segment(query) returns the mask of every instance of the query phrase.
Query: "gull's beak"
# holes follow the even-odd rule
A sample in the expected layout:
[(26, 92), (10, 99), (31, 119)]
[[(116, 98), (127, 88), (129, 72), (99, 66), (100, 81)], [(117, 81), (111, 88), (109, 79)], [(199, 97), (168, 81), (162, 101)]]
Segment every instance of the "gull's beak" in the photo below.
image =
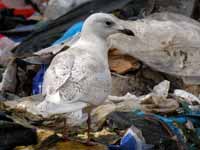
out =
[(129, 36), (135, 36), (134, 32), (129, 29), (128, 30), (126, 26), (127, 22), (123, 20), (116, 18), (119, 20), (116, 21), (118, 25), (117, 24), (117, 28), (118, 32)]
[(127, 29), (121, 29), (123, 30), (118, 30), (119, 32), (125, 34), (129, 36), (135, 36), (135, 35), (131, 30)]

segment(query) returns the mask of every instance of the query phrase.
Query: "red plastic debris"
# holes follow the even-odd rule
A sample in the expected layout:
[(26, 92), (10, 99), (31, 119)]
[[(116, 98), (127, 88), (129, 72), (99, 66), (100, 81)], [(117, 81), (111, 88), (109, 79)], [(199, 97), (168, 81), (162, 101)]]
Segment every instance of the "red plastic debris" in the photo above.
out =
[[(27, 18), (31, 16), (35, 13), (35, 10), (33, 8), (27, 9), (28, 8), (24, 9), (14, 9), (14, 15), (17, 16), (25, 16), (23, 17)], [(0, 1), (0, 9), (7, 8), (3, 3), (3, 2)]]
[(0, 34), (0, 39), (4, 37), (4, 35)]

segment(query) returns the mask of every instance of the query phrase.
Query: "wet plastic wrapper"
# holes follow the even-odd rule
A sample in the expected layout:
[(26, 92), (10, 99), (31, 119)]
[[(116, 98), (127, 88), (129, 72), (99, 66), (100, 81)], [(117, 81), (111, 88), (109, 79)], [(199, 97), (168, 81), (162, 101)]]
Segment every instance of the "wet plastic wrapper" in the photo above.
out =
[(15, 42), (8, 38), (0, 34), (0, 65), (6, 66), (8, 63), (12, 55), (11, 51), (17, 44)]

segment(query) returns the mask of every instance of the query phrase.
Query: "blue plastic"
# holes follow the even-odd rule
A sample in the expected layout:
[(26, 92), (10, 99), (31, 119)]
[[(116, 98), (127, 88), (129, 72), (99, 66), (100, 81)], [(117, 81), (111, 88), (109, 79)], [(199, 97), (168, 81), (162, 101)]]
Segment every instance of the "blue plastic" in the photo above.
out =
[(130, 133), (126, 135), (121, 139), (120, 145), (110, 145), (108, 146), (109, 150), (137, 150), (137, 144), (135, 139)]
[[(43, 79), (45, 72), (48, 67), (47, 65), (41, 65), (41, 67), (37, 74), (36, 75), (33, 79), (32, 92), (33, 95), (42, 93), (42, 89)], [(76, 34), (80, 32), (81, 32), (83, 24), (83, 22), (79, 22), (75, 24), (66, 31), (62, 37), (55, 41), (52, 45), (59, 44), (63, 42)]]
[(66, 31), (63, 36), (54, 42), (53, 45), (62, 43), (63, 42), (69, 38), (73, 37), (74, 35), (80, 32), (81, 32), (83, 24), (82, 20), (81, 22), (79, 22), (75, 24)]
[[(199, 113), (194, 114), (193, 112), (193, 114), (176, 116), (169, 117), (167, 118), (160, 115), (148, 115), (153, 117), (154, 117), (158, 119), (163, 122), (165, 122), (168, 127), (170, 128), (173, 133), (177, 135), (178, 139), (182, 141), (183, 143), (184, 141), (184, 137), (182, 133), (179, 128), (174, 125), (174, 121), (175, 122), (182, 124), (186, 124), (188, 120), (192, 121), (194, 125), (200, 125), (200, 118)], [(142, 116), (147, 115), (143, 112), (137, 112), (137, 115)]]
[(135, 134), (131, 126), (131, 128), (128, 129), (126, 133), (122, 138), (120, 144), (121, 145), (108, 145), (108, 149), (111, 150), (152, 150), (154, 147), (155, 146), (150, 144), (146, 144), (136, 135), (138, 134)]
[(36, 75), (33, 79), (32, 92), (33, 96), (34, 95), (42, 93), (42, 86), (45, 70), (46, 72), (47, 66), (48, 65), (41, 65), (41, 67), (39, 71), (38, 71)]

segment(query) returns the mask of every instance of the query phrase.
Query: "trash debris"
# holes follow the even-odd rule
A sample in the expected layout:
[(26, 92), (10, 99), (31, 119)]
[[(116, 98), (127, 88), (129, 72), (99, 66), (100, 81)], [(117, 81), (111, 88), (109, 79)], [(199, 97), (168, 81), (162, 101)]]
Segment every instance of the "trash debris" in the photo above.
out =
[(12, 55), (11, 51), (15, 46), (17, 46), (17, 43), (16, 43), (10, 39), (0, 34), (0, 65), (5, 66), (6, 66), (12, 57), (13, 53)]
[(158, 98), (153, 97), (145, 99), (142, 103), (141, 101), (141, 107), (142, 107), (141, 109), (145, 112), (154, 113), (158, 113), (165, 114), (172, 113), (176, 112), (176, 111), (179, 107), (179, 106), (178, 102), (173, 99), (164, 99), (162, 100)]
[(110, 145), (109, 146), (109, 150), (136, 150), (151, 149), (153, 148), (153, 144), (152, 146), (148, 145), (148, 148), (146, 144), (145, 145), (145, 140), (140, 130), (133, 126), (131, 126), (122, 138), (120, 144), (120, 146)]
[(120, 54), (118, 51), (119, 50), (113, 49), (112, 51), (112, 48), (109, 52), (109, 62), (110, 70), (115, 72), (119, 74), (124, 74), (130, 71), (134, 71), (140, 68), (141, 64), (135, 59), (129, 56), (121, 55)]
[(166, 80), (164, 81), (163, 81), (157, 85), (155, 87), (154, 85), (153, 92), (154, 94), (159, 96), (163, 98), (167, 98), (169, 92), (170, 86), (170, 82)]
[(200, 99), (192, 94), (180, 89), (178, 89), (174, 91), (174, 95), (177, 97), (178, 97), (182, 98), (180, 100), (186, 101), (188, 104), (193, 105), (193, 103), (198, 103), (196, 104), (200, 105)]
[(48, 20), (52, 20), (56, 19), (61, 16), (67, 13), (71, 10), (75, 8), (76, 8), (82, 4), (84, 4), (90, 1), (93, 1), (91, 0), (50, 0), (48, 3), (48, 5), (44, 13), (44, 15)]
[[(76, 23), (85, 19), (90, 15), (96, 12), (103, 12), (108, 13), (113, 11), (116, 10), (122, 9), (122, 8), (127, 6), (129, 8), (129, 7), (134, 10), (136, 10), (136, 14), (133, 14), (137, 16), (139, 10), (140, 12), (141, 8), (140, 7), (136, 9), (134, 9), (135, 5), (131, 5), (130, 7), (129, 3), (133, 1), (131, 0), (114, 0), (116, 1), (110, 0), (93, 0), (89, 2), (88, 1), (87, 5), (80, 5), (80, 7), (76, 8), (55, 20), (48, 23), (46, 23), (40, 28), (36, 30), (23, 41), (17, 48), (13, 49), (14, 54), (17, 56), (29, 56), (35, 52), (48, 47), (54, 42), (62, 36), (66, 30), (67, 29)], [(137, 1), (144, 3), (145, 0), (144, 1), (140, 0), (141, 1)], [(126, 11), (128, 12), (129, 9)]]
[[(138, 97), (129, 93), (126, 95), (121, 97), (113, 96), (109, 96), (105, 103), (93, 110), (92, 115), (93, 119), (92, 120), (92, 126), (91, 126), (94, 131), (97, 131), (103, 127), (101, 126), (105, 126), (105, 122), (109, 123), (118, 121), (118, 123), (114, 125), (114, 129), (119, 122), (119, 126), (120, 125), (119, 129), (126, 129), (134, 125), (144, 133), (147, 132), (144, 136), (145, 140), (147, 140), (147, 144), (155, 145), (153, 146), (157, 147), (164, 146), (166, 147), (170, 145), (164, 145), (169, 142), (169, 139), (164, 139), (160, 146), (158, 135), (162, 137), (166, 137), (162, 133), (158, 133), (155, 137), (155, 133), (161, 130), (154, 127), (156, 125), (149, 126), (149, 123), (142, 123), (139, 121), (136, 126), (137, 119), (132, 119), (127, 113), (133, 114), (137, 117), (146, 116), (143, 118), (149, 117), (155, 119), (161, 120), (165, 122), (169, 123), (170, 127), (168, 127), (174, 129), (173, 134), (169, 132), (169, 128), (165, 132), (171, 136), (170, 139), (176, 134), (180, 139), (178, 140), (182, 141), (182, 136), (172, 124), (176, 122), (186, 125), (187, 121), (187, 117), (189, 120), (193, 120), (195, 125), (198, 125), (195, 120), (190, 118), (196, 118), (193, 116), (181, 116), (173, 117), (166, 118), (159, 115), (148, 116), (148, 114), (138, 113), (135, 114), (133, 111), (141, 111), (142, 106), (141, 102), (145, 100), (145, 96), (140, 96)], [(30, 122), (41, 122), (41, 126), (50, 127), (52, 128), (55, 124), (58, 128), (58, 122), (55, 121), (59, 118), (62, 120), (63, 116), (62, 115), (55, 117), (43, 118), (36, 113), (34, 115), (34, 107), (45, 98), (41, 95), (37, 95), (39, 96), (34, 96), (20, 99), (16, 101), (5, 101), (6, 106), (4, 110), (14, 110), (18, 113), (22, 111), (23, 115), (18, 114), (20, 118), (30, 118), (27, 120), (33, 120)], [(169, 102), (167, 101), (169, 94), (166, 94), (169, 89), (169, 81), (162, 81), (159, 85), (155, 86), (153, 92), (159, 94), (163, 96), (167, 96), (164, 101)], [(109, 122), (109, 116), (116, 111), (124, 112), (126, 115), (121, 118), (111, 117), (113, 121)], [(162, 111), (158, 112), (158, 110), (156, 113), (168, 115), (172, 113)], [(170, 140), (172, 145), (169, 149), (176, 145), (176, 141)], [(167, 108), (170, 103), (166, 103), (161, 109)], [(161, 127), (159, 120), (157, 127)], [(86, 123), (86, 119), (84, 119), (84, 124)], [(153, 143), (152, 141), (153, 137), (155, 138)], [(147, 99), (150, 94), (147, 94)], [(113, 126), (108, 128), (113, 129)], [(173, 99), (174, 102), (178, 100)], [(151, 131), (153, 133), (147, 133)], [(162, 103), (161, 104), (156, 106), (160, 106)], [(62, 125), (59, 127), (62, 128)], [(10, 107), (11, 109), (7, 109)], [(152, 121), (152, 123), (154, 122), (156, 121)], [(71, 125), (73, 124), (71, 121)], [(72, 130), (75, 130), (72, 128), (71, 126)], [(155, 130), (151, 129), (155, 128)], [(156, 146), (156, 142), (158, 142)], [(181, 107), (182, 105), (178, 106)], [(149, 119), (146, 120), (149, 121)], [(187, 126), (188, 129), (188, 123)], [(195, 129), (196, 131), (196, 126)]]
[(41, 94), (42, 92), (42, 87), (44, 74), (46, 70), (47, 66), (45, 65), (41, 65), (41, 69), (39, 71), (33, 79), (33, 83), (32, 92), (33, 95)]
[(144, 112), (155, 113), (162, 113), (164, 114), (176, 112), (176, 111), (179, 107), (179, 103), (174, 99), (170, 98), (168, 98), (168, 94), (170, 86), (170, 82), (168, 81), (164, 81), (162, 82), (153, 88), (153, 92), (147, 95), (142, 98), (140, 104), (141, 104), (141, 108)]
[(0, 19), (1, 23), (0, 28), (0, 32), (1, 34), (6, 33), (7, 30), (12, 29), (13, 29), (19, 25), (32, 25), (38, 22), (34, 20), (30, 20), (26, 19), (26, 17), (31, 16), (34, 12), (34, 10), (17, 10), (6, 8), (3, 9), (0, 9), (0, 14), (1, 18)]
[(32, 8), (26, 4), (25, 1), (21, 0), (1, 0), (2, 3), (7, 7), (12, 8), (16, 8), (20, 9), (25, 8), (30, 8), (28, 9)]
[(55, 41), (52, 45), (59, 44), (69, 39), (70, 38), (71, 38), (77, 34), (79, 34), (81, 32), (83, 24), (82, 20), (81, 22), (79, 22), (75, 24), (67, 30), (61, 38)]
[[(116, 132), (120, 130), (125, 130), (129, 128), (133, 125), (140, 130), (141, 130), (143, 136), (146, 142), (146, 144), (149, 144), (154, 146), (154, 149), (158, 149), (162, 147), (163, 147), (168, 150), (173, 149), (178, 149), (178, 146), (175, 140), (172, 139), (173, 133), (168, 132), (168, 129), (163, 127), (158, 119), (150, 117), (147, 115), (142, 116), (138, 116), (132, 112), (113, 112), (108, 116), (106, 121), (110, 129), (115, 130)], [(166, 146), (165, 143), (168, 143)]]
[(135, 37), (130, 37), (123, 35), (113, 35), (111, 38), (112, 45), (123, 53), (128, 54), (138, 59), (142, 62), (154, 69), (162, 72), (176, 76), (181, 77), (185, 83), (194, 85), (199, 83), (198, 59), (199, 55), (198, 50), (199, 50), (200, 28), (200, 23), (188, 17), (181, 15), (167, 12), (165, 13), (156, 13), (141, 20), (133, 21), (128, 21), (124, 24), (135, 33)]
[(196, 2), (198, 1), (194, 0), (189, 0), (191, 1), (183, 0), (172, 0), (174, 1), (168, 0), (164, 0), (166, 1), (160, 0), (152, 0), (151, 3), (154, 3), (154, 12), (172, 12), (182, 14), (189, 17), (193, 17), (194, 10), (196, 9)]
[(13, 120), (11, 119), (5, 114), (1, 112), (0, 115), (0, 148), (3, 150), (12, 149), (16, 147), (17, 146), (26, 146), (30, 145), (37, 144), (37, 137), (36, 130), (34, 129), (28, 128), (21, 125), (17, 123), (13, 122)]
[(3, 92), (8, 92), (15, 93), (16, 88), (17, 84), (17, 80), (16, 76), (17, 72), (17, 68), (16, 64), (14, 60), (13, 61), (11, 60), (8, 65), (4, 73), (3, 74), (2, 82), (0, 84), (0, 91)]
[[(199, 67), (200, 16), (200, 1), (196, 0), (114, 0), (57, 0), (0, 0), (0, 111), (0, 134), (2, 133), (0, 144), (0, 149), (33, 150), (49, 150), (78, 149), (82, 150), (97, 149), (127, 150), (131, 149), (142, 150), (146, 149), (167, 150), (200, 149), (200, 104)], [(107, 41), (105, 37), (96, 41), (97, 36), (91, 37), (90, 32), (84, 32), (86, 18), (96, 12), (111, 13), (119, 18), (116, 24), (110, 24), (108, 17), (103, 24), (104, 30), (99, 31), (102, 20), (94, 24), (89, 30), (98, 27), (98, 33), (102, 34), (112, 28), (118, 32), (117, 28), (122, 29), (126, 28), (125, 32), (133, 37), (120, 34), (111, 35)], [(105, 56), (105, 63), (96, 50), (106, 49), (110, 51)], [(63, 63), (72, 61), (71, 71), (67, 71)], [(106, 73), (111, 72), (109, 76), (105, 76), (105, 65), (107, 69)], [(54, 89), (58, 79), (59, 89)], [(66, 86), (60, 86), (60, 81), (65, 82)], [(88, 38), (81, 43), (84, 35)], [(57, 60), (60, 65), (53, 65)], [(69, 53), (70, 57), (62, 57)], [(90, 147), (84, 143), (89, 141)], [(42, 82), (45, 73), (45, 83)], [(90, 50), (85, 54), (84, 49)], [(52, 75), (60, 78), (53, 79)], [(80, 66), (77, 73), (76, 66)], [(102, 47), (101, 41), (105, 42)], [(70, 80), (59, 80), (61, 78)], [(75, 60), (71, 55), (76, 56)], [(97, 74), (94, 80), (95, 71)], [(76, 50), (80, 47), (80, 52)], [(54, 71), (49, 74), (49, 70)], [(102, 65), (104, 69), (102, 74)], [(68, 78), (66, 74), (70, 73)]]

